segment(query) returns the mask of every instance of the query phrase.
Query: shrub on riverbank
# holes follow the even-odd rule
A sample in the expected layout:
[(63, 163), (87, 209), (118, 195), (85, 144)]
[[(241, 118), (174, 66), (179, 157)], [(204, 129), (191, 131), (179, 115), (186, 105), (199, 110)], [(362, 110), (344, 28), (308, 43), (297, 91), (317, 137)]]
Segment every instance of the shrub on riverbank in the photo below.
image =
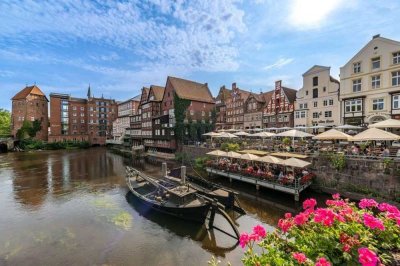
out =
[(47, 143), (39, 140), (29, 139), (23, 139), (25, 140), (21, 140), (19, 145), (21, 149), (28, 150), (49, 150), (70, 149), (79, 149), (88, 148), (90, 147), (90, 143), (86, 141), (75, 141), (57, 142)]
[[(279, 220), (278, 229), (268, 235), (263, 227), (257, 225), (251, 233), (243, 233), (240, 238), (240, 244), (243, 248), (247, 248), (243, 261), (245, 265), (344, 265), (361, 265), (365, 266), (386, 265), (396, 265), (392, 253), (400, 251), (400, 212), (398, 208), (392, 205), (385, 203), (378, 204), (374, 199), (364, 199), (357, 205), (341, 198), (337, 193), (332, 200), (326, 200), (327, 208), (316, 208), (317, 202), (313, 199), (306, 200), (303, 204), (304, 211), (293, 217), (290, 213), (285, 214), (285, 218)], [(261, 254), (256, 253), (257, 245), (261, 250)]]

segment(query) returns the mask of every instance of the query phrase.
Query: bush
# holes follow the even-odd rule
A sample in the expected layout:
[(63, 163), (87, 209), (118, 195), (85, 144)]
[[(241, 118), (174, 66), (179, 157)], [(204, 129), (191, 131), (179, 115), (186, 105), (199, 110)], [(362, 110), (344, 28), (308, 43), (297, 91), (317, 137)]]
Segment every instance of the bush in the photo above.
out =
[(331, 155), (330, 158), (332, 165), (335, 169), (339, 171), (343, 170), (346, 166), (346, 158), (344, 154), (339, 154), (335, 153)]
[[(243, 261), (245, 265), (359, 265), (368, 266), (395, 263), (393, 253), (400, 249), (400, 212), (398, 208), (392, 205), (385, 203), (378, 204), (374, 199), (362, 199), (358, 205), (342, 199), (336, 193), (331, 200), (326, 201), (327, 208), (316, 208), (317, 202), (313, 199), (306, 200), (303, 204), (304, 211), (293, 217), (290, 213), (285, 214), (285, 218), (279, 220), (277, 230), (267, 235), (265, 229), (257, 225), (250, 234), (244, 233), (240, 236), (240, 244), (243, 248), (247, 247)], [(257, 255), (254, 250), (256, 242), (262, 253)]]
[(235, 152), (239, 150), (240, 149), (240, 145), (237, 143), (225, 143), (221, 144), (221, 150), (228, 151), (226, 152), (231, 151), (235, 151)]

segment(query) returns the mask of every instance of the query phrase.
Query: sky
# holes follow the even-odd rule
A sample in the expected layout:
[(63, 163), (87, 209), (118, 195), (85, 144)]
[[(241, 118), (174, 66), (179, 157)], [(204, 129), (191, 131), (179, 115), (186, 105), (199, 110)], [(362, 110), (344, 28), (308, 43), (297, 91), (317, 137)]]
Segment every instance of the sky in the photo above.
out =
[(89, 83), (94, 96), (125, 100), (140, 94), (141, 87), (152, 85), (165, 85), (167, 76), (180, 77), (208, 84), (215, 97), (221, 85), (229, 87), (235, 81), (240, 88), (255, 92), (272, 90), (275, 80), (281, 80), (284, 86), (298, 89), (302, 88), (302, 74), (314, 65), (331, 66), (331, 75), (338, 78), (340, 68), (376, 34), (395, 40), (400, 40), (400, 33), (398, 29), (400, 0), (248, 0), (239, 1), (219, 0), (161, 0), (123, 1), (101, 0), (95, 1), (73, 0), (56, 1), (40, 0), (1, 0), (0, 5), (0, 108), (11, 109), (11, 97), (27, 85), (37, 84), (47, 95), (52, 92), (71, 94), (75, 97), (85, 97)]

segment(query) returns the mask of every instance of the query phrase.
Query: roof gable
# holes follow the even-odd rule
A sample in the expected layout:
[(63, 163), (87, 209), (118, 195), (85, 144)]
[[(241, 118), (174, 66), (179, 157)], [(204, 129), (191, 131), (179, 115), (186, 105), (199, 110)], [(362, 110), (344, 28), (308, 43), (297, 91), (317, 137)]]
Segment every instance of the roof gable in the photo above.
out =
[(174, 77), (169, 76), (167, 79), (167, 84), (170, 83), (178, 97), (182, 99), (186, 99), (194, 101), (204, 102), (211, 103), (215, 103), (215, 102), (209, 89), (207, 83), (204, 84), (192, 81)]
[(328, 70), (329, 71), (330, 71), (330, 67), (318, 65), (315, 65), (308, 70), (302, 75), (303, 77), (307, 75), (315, 74), (320, 72)]
[(285, 87), (282, 87), (282, 89), (288, 100), (290, 104), (293, 104), (295, 102), (296, 98), (296, 96), (297, 90)]
[(153, 101), (162, 101), (164, 94), (165, 88), (160, 86), (152, 85), (150, 87), (148, 99), (149, 97), (149, 100), (152, 94), (154, 97)]

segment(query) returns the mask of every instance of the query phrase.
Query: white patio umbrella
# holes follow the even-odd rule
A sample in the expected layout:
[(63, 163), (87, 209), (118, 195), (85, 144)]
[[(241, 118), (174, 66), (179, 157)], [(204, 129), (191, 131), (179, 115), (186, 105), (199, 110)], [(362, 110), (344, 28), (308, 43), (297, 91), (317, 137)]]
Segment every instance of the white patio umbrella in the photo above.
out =
[(240, 157), (240, 159), (245, 160), (254, 161), (258, 159), (259, 158), (261, 157), (248, 153), (245, 154), (242, 154)]
[(218, 138), (227, 138), (231, 139), (232, 138), (239, 138), (235, 135), (227, 132), (224, 132), (219, 135), (215, 137)]
[(337, 126), (336, 129), (354, 129), (352, 130), (357, 129), (362, 129), (362, 127), (358, 126), (351, 125), (345, 124), (343, 125)]
[(388, 119), (374, 124), (372, 124), (367, 127), (372, 128), (400, 128), (400, 120), (392, 119)]
[(383, 130), (376, 128), (370, 128), (352, 137), (352, 141), (367, 141), (371, 140), (382, 141), (399, 140), (400, 136)]
[(220, 132), (225, 132), (227, 130), (223, 129), (220, 129), (216, 131)]
[(213, 132), (210, 132), (202, 134), (203, 136), (207, 136), (214, 137), (218, 136), (222, 133)]
[(240, 132), (233, 133), (233, 135), (240, 136), (246, 136), (251, 135), (249, 133), (242, 131), (238, 131)]
[(225, 152), (220, 150), (213, 150), (215, 151), (208, 152), (207, 155), (218, 156), (216, 157), (224, 156), (228, 153)]
[(296, 158), (290, 158), (288, 159), (283, 161), (283, 164), (286, 166), (288, 166), (296, 168), (303, 168), (308, 166), (312, 164), (311, 163), (306, 161), (301, 160)]
[(253, 137), (258, 137), (265, 138), (272, 137), (276, 135), (275, 133), (267, 132), (258, 132), (260, 133), (256, 133), (249, 135)]
[(239, 130), (231, 128), (224, 131), (227, 132), (235, 132), (239, 131)]
[(294, 129), (291, 130), (279, 133), (274, 136), (279, 137), (287, 137), (298, 138), (313, 137), (314, 135), (301, 131)]
[(271, 128), (267, 128), (265, 129), (269, 131), (273, 130), (277, 130), (279, 128), (272, 127)]
[(255, 129), (251, 129), (255, 132), (259, 132), (263, 130), (264, 129), (258, 128), (253, 128)]
[(264, 156), (257, 159), (257, 161), (263, 162), (271, 164), (282, 164), (283, 160), (278, 158), (274, 156), (266, 155), (268, 156)]
[(240, 158), (242, 154), (237, 153), (232, 151), (228, 152), (227, 152), (225, 156), (231, 158)]
[(313, 139), (320, 140), (351, 140), (352, 138), (351, 136), (347, 134), (342, 132), (335, 129), (331, 129), (329, 130), (324, 132), (317, 135), (313, 137)]

